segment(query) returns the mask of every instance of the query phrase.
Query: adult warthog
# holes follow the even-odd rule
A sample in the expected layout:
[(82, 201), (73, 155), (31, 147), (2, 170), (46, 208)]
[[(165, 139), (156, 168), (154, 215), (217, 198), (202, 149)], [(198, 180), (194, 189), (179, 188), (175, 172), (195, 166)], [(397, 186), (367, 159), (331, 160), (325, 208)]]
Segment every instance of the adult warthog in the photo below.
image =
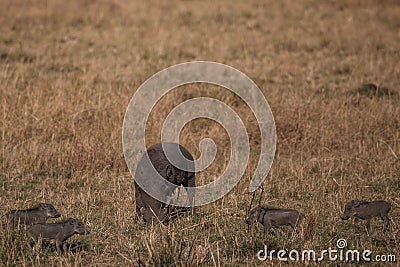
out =
[[(152, 146), (145, 152), (140, 161), (136, 170), (134, 179), (136, 204), (136, 214), (138, 218), (142, 218), (147, 223), (157, 222), (165, 220), (168, 214), (168, 209), (169, 205), (166, 204), (175, 192), (163, 182), (157, 182), (154, 177), (159, 175), (169, 182), (179, 186), (190, 187), (195, 187), (195, 173), (193, 157), (183, 146), (175, 143), (160, 143)], [(193, 206), (194, 202), (194, 191), (188, 189), (187, 194), (188, 206)], [(142, 187), (146, 188), (150, 188), (153, 192), (157, 192), (160, 197), (157, 199), (149, 195)], [(179, 168), (171, 163), (167, 158), (166, 154), (172, 157), (172, 161), (184, 168)]]

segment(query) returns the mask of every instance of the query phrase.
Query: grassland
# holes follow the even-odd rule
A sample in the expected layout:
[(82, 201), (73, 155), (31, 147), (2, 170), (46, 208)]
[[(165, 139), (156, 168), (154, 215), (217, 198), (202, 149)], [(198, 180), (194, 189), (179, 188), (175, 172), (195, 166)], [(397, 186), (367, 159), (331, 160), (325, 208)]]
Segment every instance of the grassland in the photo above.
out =
[[(11, 209), (31, 206), (39, 202), (52, 202), (67, 217), (76, 217), (84, 221), (92, 231), (89, 236), (72, 238), (69, 242), (84, 248), (61, 258), (50, 248), (34, 256), (26, 244), (27, 237), (23, 234), (3, 232), (0, 241), (0, 265), (19, 266), (168, 266), (267, 266), (266, 262), (257, 261), (256, 254), (266, 242), (271, 249), (314, 249), (318, 251), (335, 246), (337, 238), (346, 238), (350, 249), (369, 249), (376, 253), (397, 255), (397, 263), (385, 264), (396, 266), (400, 259), (400, 64), (400, 4), (396, 1), (252, 1), (142, 1), (44, 1), (1, 0), (0, 6), (0, 210), (2, 214)], [(206, 85), (188, 85), (184, 93), (175, 91), (165, 96), (155, 108), (148, 125), (147, 144), (159, 142), (162, 123), (171, 109), (182, 101), (198, 96), (210, 96), (221, 100), (232, 107), (244, 120), (250, 137), (251, 157), (244, 179), (231, 193), (215, 203), (199, 208), (196, 216), (186, 216), (165, 224), (148, 227), (135, 221), (133, 178), (129, 174), (122, 153), (121, 130), (124, 113), (131, 97), (140, 84), (156, 72), (175, 64), (194, 60), (209, 60), (228, 64), (244, 72), (258, 84), (270, 104), (276, 121), (278, 139), (276, 156), (270, 173), (264, 183), (264, 193), (258, 192), (255, 199), (273, 206), (299, 209), (307, 215), (305, 229), (298, 236), (285, 228), (278, 237), (270, 236), (264, 237), (258, 225), (248, 231), (244, 221), (252, 196), (246, 190), (258, 158), (260, 136), (257, 124), (248, 107), (237, 97), (218, 87)], [(212, 138), (218, 146), (218, 157), (210, 168), (197, 175), (197, 184), (205, 184), (222, 173), (229, 159), (229, 141), (219, 125), (204, 119), (198, 119), (186, 126), (181, 136), (182, 144), (195, 155), (199, 155), (197, 144), (204, 137)], [(350, 199), (384, 199), (392, 203), (392, 232), (381, 234), (379, 220), (374, 221), (372, 234), (368, 235), (363, 227), (358, 228), (339, 218), (344, 205)], [(393, 93), (384, 96), (366, 95), (356, 89), (367, 82), (379, 83)], [(322, 265), (345, 265), (345, 263), (324, 261)], [(273, 265), (289, 265), (274, 260)], [(289, 263), (300, 267), (306, 263)]]

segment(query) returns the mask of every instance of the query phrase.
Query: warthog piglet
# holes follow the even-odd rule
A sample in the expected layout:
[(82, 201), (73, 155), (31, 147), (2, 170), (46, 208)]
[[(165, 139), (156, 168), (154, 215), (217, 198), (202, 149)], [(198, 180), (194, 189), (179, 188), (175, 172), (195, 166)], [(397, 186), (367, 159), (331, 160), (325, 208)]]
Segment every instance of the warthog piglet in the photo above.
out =
[(30, 242), (30, 245), (36, 244), (38, 247), (40, 239), (49, 240), (55, 240), (58, 254), (64, 253), (67, 251), (66, 240), (75, 234), (85, 235), (90, 233), (90, 232), (79, 219), (70, 218), (65, 221), (57, 223), (39, 224), (33, 225), (28, 231), (29, 236), (33, 239), (34, 242)]
[(279, 226), (290, 225), (295, 231), (299, 225), (304, 218), (304, 215), (297, 211), (292, 209), (285, 209), (271, 208), (264, 206), (258, 206), (250, 211), (249, 216), (246, 220), (246, 224), (250, 225), (258, 222), (264, 226), (264, 233), (267, 234), (270, 229)]
[(19, 224), (30, 225), (41, 223), (45, 223), (48, 218), (57, 218), (62, 215), (56, 210), (52, 204), (45, 203), (41, 203), (36, 207), (25, 210), (13, 210), (7, 213), (5, 216), (8, 224), (15, 226)]
[(382, 200), (376, 201), (370, 201), (372, 202), (364, 201), (352, 200), (345, 205), (344, 213), (341, 218), (343, 220), (347, 220), (352, 217), (354, 217), (354, 224), (357, 226), (359, 219), (366, 220), (367, 231), (370, 232), (370, 222), (372, 218), (376, 217), (380, 217), (384, 223), (383, 230), (386, 231), (390, 230), (390, 221), (387, 213), (391, 210), (391, 205), (387, 202)]

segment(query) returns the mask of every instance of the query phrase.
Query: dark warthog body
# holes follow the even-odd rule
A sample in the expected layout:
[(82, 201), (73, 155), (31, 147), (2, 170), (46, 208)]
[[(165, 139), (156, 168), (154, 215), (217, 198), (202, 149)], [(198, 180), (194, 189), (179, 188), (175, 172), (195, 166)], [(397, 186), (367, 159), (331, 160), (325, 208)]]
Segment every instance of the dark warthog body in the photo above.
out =
[(390, 230), (390, 222), (388, 214), (391, 209), (391, 205), (387, 202), (382, 200), (369, 202), (367, 201), (362, 201), (352, 200), (346, 204), (343, 216), (340, 219), (347, 220), (352, 217), (354, 217), (354, 224), (357, 226), (359, 219), (366, 220), (366, 224), (368, 232), (370, 232), (370, 222), (372, 218), (376, 217), (380, 217), (384, 223), (383, 231), (387, 231)]
[(246, 220), (246, 224), (250, 225), (258, 222), (264, 226), (264, 233), (267, 234), (270, 229), (278, 226), (282, 226), (289, 225), (296, 230), (299, 225), (304, 218), (304, 215), (297, 211), (292, 209), (285, 209), (271, 208), (264, 206), (259, 206), (250, 211), (249, 216)]
[(28, 231), (29, 236), (35, 241), (30, 243), (32, 246), (35, 242), (38, 246), (40, 239), (49, 240), (55, 240), (56, 244), (57, 252), (60, 254), (67, 251), (66, 244), (66, 240), (75, 234), (85, 235), (91, 232), (87, 229), (86, 229), (84, 225), (80, 220), (72, 218), (68, 218), (65, 222), (41, 224), (36, 224), (31, 227)]
[(13, 210), (7, 213), (5, 216), (8, 224), (14, 226), (19, 225), (17, 224), (31, 225), (39, 223), (45, 223), (48, 218), (57, 218), (62, 215), (56, 210), (52, 204), (40, 203), (37, 207), (25, 210)]
[[(156, 171), (166, 180), (176, 185), (182, 185), (185, 187), (195, 187), (195, 183), (194, 164), (192, 155), (182, 146), (174, 143), (164, 143), (164, 146), (171, 151), (181, 151), (183, 156), (192, 163), (187, 166), (187, 170), (193, 170), (191, 171), (187, 171), (179, 169), (172, 165), (167, 159), (163, 151), (163, 148), (161, 144), (157, 144), (150, 147), (147, 151), (150, 160)], [(165, 204), (147, 194), (136, 182), (137, 179), (149, 179), (151, 172), (145, 162), (145, 156), (144, 154), (138, 165), (135, 175), (135, 189), (136, 207), (137, 217), (142, 218), (147, 223), (162, 221), (165, 219), (166, 215)], [(194, 200), (194, 194), (189, 194), (188, 197), (191, 204)], [(166, 200), (174, 192), (163, 192), (166, 198)], [(180, 159), (179, 153), (173, 153), (176, 158)], [(160, 188), (159, 190), (164, 190)]]

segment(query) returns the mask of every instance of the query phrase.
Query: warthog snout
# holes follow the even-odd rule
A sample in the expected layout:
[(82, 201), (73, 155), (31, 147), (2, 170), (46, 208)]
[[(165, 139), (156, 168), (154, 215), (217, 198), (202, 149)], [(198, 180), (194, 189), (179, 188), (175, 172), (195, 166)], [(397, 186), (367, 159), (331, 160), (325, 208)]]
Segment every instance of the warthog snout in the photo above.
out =
[(256, 222), (258, 218), (259, 213), (261, 209), (261, 207), (257, 207), (250, 211), (250, 212), (247, 219), (246, 220), (246, 224), (250, 225)]

